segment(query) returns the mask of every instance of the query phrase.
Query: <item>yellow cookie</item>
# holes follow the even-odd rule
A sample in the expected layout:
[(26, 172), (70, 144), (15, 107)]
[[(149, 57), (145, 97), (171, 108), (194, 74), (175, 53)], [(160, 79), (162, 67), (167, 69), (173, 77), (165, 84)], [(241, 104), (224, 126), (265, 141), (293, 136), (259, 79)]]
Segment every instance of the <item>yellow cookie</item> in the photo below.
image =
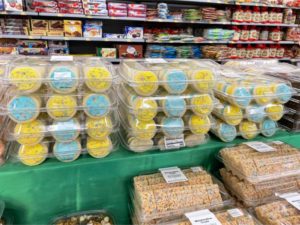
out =
[(50, 117), (51, 117), (56, 120), (60, 121), (64, 121), (69, 119), (73, 117), (76, 113), (77, 109), (76, 110), (77, 104), (75, 97), (63, 95), (54, 95), (50, 97), (47, 102), (47, 111)]
[(212, 71), (207, 69), (204, 69), (194, 72), (193, 71), (190, 75), (190, 79), (195, 90), (199, 91), (201, 93), (205, 93), (210, 92), (213, 88), (215, 83), (215, 79), (214, 75)]
[(284, 113), (284, 106), (280, 104), (269, 104), (271, 105), (267, 105), (265, 109), (266, 112), (268, 117), (272, 120), (275, 121), (277, 121), (281, 119)]
[(242, 120), (243, 119), (243, 115), (242, 110), (238, 107), (231, 105), (225, 105), (223, 111), (222, 109), (222, 114), (221, 114), (226, 123), (227, 123), (234, 126), (239, 124)]
[(202, 94), (204, 95), (197, 95), (192, 97), (190, 101), (190, 106), (193, 112), (198, 115), (207, 115), (211, 113), (213, 109), (214, 106), (212, 97), (211, 96), (207, 94)]
[(243, 120), (239, 125), (239, 131), (242, 137), (246, 139), (251, 139), (255, 138), (258, 134), (259, 133), (258, 126), (253, 122), (249, 122), (251, 121)]
[(18, 156), (21, 162), (26, 165), (31, 166), (33, 166), (41, 164), (47, 157), (48, 153), (48, 149), (46, 145), (42, 143), (40, 144), (38, 144), (30, 146), (25, 145), (21, 145), (18, 152)]
[(146, 121), (152, 120), (156, 115), (158, 110), (157, 102), (154, 100), (149, 98), (137, 97), (135, 95), (133, 99), (132, 97), (130, 102), (131, 102), (133, 110), (133, 113), (139, 120)]
[(134, 84), (133, 89), (140, 95), (145, 96), (149, 96), (154, 94), (158, 88), (158, 78), (153, 72), (149, 71), (141, 71), (134, 75), (133, 80)]
[(111, 87), (112, 83), (112, 76), (109, 70), (108, 70), (104, 67), (89, 67), (84, 70), (85, 82), (85, 83), (89, 89), (95, 92), (103, 92), (107, 90)]
[(156, 125), (154, 121), (155, 120), (143, 121), (142, 121), (132, 117), (129, 117), (129, 122), (132, 132), (132, 136), (136, 137), (140, 139), (151, 139), (155, 136), (156, 132)]
[(99, 140), (103, 139), (103, 138), (108, 136), (112, 131), (113, 129), (113, 125), (110, 117), (109, 116), (105, 116), (105, 117), (95, 119), (88, 117), (87, 116), (86, 125), (87, 133), (91, 138)]
[(25, 67), (17, 67), (11, 70), (9, 74), (9, 78), (10, 82), (18, 88), (18, 90), (23, 92), (30, 93), (34, 92), (40, 88), (42, 83), (42, 76), (39, 70), (35, 69), (31, 67), (27, 67), (23, 66)]
[(262, 86), (257, 86), (253, 88), (253, 96), (257, 104), (261, 105), (265, 105), (271, 102), (274, 94), (273, 93), (271, 86), (267, 86), (266, 85)]
[(192, 115), (189, 119), (189, 127), (192, 133), (195, 134), (199, 135), (200, 134), (207, 134), (210, 129), (211, 125), (211, 123), (208, 117), (209, 116), (202, 116)]
[(18, 142), (23, 145), (35, 145), (39, 143), (44, 137), (46, 129), (44, 124), (42, 121), (38, 120), (36, 120), (26, 123), (19, 123), (15, 126), (14, 131), (14, 135), (16, 138), (17, 142)]
[(90, 155), (95, 158), (102, 158), (108, 155), (111, 151), (113, 146), (112, 145), (111, 139), (108, 137), (103, 138), (105, 139), (98, 140), (90, 138), (87, 139), (87, 150)]

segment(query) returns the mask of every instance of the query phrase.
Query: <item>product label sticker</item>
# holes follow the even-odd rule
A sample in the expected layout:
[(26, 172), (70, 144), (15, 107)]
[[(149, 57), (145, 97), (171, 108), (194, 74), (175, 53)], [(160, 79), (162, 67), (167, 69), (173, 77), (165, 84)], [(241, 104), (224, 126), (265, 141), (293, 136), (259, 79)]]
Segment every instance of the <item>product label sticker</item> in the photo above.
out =
[(227, 212), (228, 212), (230, 216), (234, 218), (243, 216), (245, 214), (242, 212), (243, 211), (237, 208), (235, 208), (233, 209), (227, 210)]
[(287, 201), (297, 209), (300, 210), (300, 193), (296, 192), (291, 192), (293, 193), (288, 193), (279, 195), (279, 197), (280, 197), (286, 200)]
[(244, 143), (248, 146), (259, 152), (269, 152), (276, 151), (276, 149), (262, 142), (246, 142), (248, 143)]
[(285, 143), (281, 141), (274, 141), (272, 143), (276, 144), (277, 145), (281, 145)]
[(174, 183), (187, 181), (188, 180), (187, 178), (184, 174), (180, 168), (176, 167), (170, 167), (168, 168), (163, 168), (159, 169), (159, 170), (167, 183), (169, 184)]
[(203, 210), (201, 210), (189, 213), (187, 213), (184, 215), (188, 218), (192, 225), (222, 225), (220, 222), (212, 212), (207, 209)]
[(146, 62), (155, 64), (156, 63), (167, 63), (167, 61), (165, 59), (161, 58), (146, 58), (146, 60), (145, 58)]
[(54, 77), (53, 75), (54, 79), (54, 80), (67, 79), (73, 78), (72, 77), (72, 76), (71, 72), (54, 72)]
[(56, 55), (58, 56), (51, 56), (50, 61), (73, 61), (73, 56), (62, 56)]
[(182, 135), (179, 137), (175, 138), (171, 138), (165, 137), (164, 140), (165, 148), (166, 150), (177, 149), (185, 147), (185, 145), (184, 136)]
[(200, 172), (204, 170), (200, 167), (191, 167), (192, 172)]

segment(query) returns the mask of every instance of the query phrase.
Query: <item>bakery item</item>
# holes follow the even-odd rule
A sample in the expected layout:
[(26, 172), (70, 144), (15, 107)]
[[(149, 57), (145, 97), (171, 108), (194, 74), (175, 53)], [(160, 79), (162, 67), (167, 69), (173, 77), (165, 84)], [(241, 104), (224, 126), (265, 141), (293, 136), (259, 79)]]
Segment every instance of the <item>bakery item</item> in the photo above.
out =
[(186, 74), (184, 71), (175, 69), (171, 69), (173, 70), (168, 70), (163, 72), (160, 74), (160, 78), (162, 81), (162, 85), (168, 93), (173, 94), (179, 94), (183, 93), (186, 89), (188, 85), (188, 79)]
[(67, 142), (75, 140), (79, 136), (81, 128), (79, 121), (76, 118), (72, 118), (66, 121), (54, 121), (49, 130), (56, 141), (61, 142)]
[(238, 107), (242, 108), (246, 108), (250, 103), (252, 99), (252, 95), (251, 94), (247, 89), (247, 88), (233, 84), (231, 85), (227, 85), (223, 88), (225, 89), (224, 97), (226, 100), (227, 101)]
[(200, 135), (192, 134), (186, 134), (184, 140), (187, 147), (192, 147), (200, 145), (205, 143), (206, 141), (206, 136), (201, 134)]
[(245, 110), (245, 117), (250, 121), (255, 123), (259, 123), (263, 121), (263, 120), (266, 116), (266, 114), (265, 110), (266, 106), (262, 106), (257, 104), (250, 104)]
[(200, 70), (192, 70), (189, 72), (188, 73), (189, 81), (190, 79), (193, 88), (200, 93), (208, 93), (213, 89), (215, 82), (215, 78), (214, 74), (211, 70), (207, 69), (202, 69)]
[(33, 120), (33, 121), (25, 123), (17, 123), (14, 129), (14, 135), (16, 139), (17, 142), (23, 145), (35, 145), (37, 144), (44, 138), (46, 130), (45, 124), (40, 120)]
[(129, 100), (133, 113), (139, 120), (146, 121), (152, 120), (157, 114), (158, 110), (158, 106), (156, 100), (150, 98), (137, 96), (135, 95), (132, 95), (128, 96)]
[(192, 133), (198, 135), (202, 135), (207, 134), (210, 129), (211, 125), (211, 124), (210, 120), (208, 116), (202, 116), (194, 115), (194, 114), (185, 118), (185, 120)]
[(270, 104), (265, 107), (265, 111), (267, 115), (271, 120), (276, 121), (280, 120), (283, 117), (284, 113), (284, 106), (281, 104)]
[(79, 72), (77, 67), (69, 65), (55, 65), (50, 69), (49, 76), (49, 84), (52, 89), (56, 92), (60, 94), (66, 94), (71, 93), (75, 91), (79, 83)]
[(165, 96), (165, 97), (161, 102), (162, 107), (164, 112), (166, 116), (171, 117), (181, 117), (185, 114), (186, 110), (186, 103), (183, 97), (179, 96)]
[(110, 112), (111, 104), (110, 100), (108, 96), (104, 94), (89, 94), (84, 97), (83, 102), (84, 111), (89, 117), (94, 118), (99, 118), (105, 116)]
[(60, 161), (65, 162), (71, 162), (77, 159), (80, 155), (82, 150), (80, 141), (77, 138), (76, 140), (69, 142), (55, 142), (54, 146), (53, 147), (53, 153), (56, 158)]
[(132, 86), (135, 91), (138, 95), (145, 96), (150, 96), (154, 94), (157, 91), (158, 87), (158, 78), (155, 73), (154, 73), (150, 71), (137, 71), (135, 75), (133, 75), (133, 84)]
[(259, 130), (257, 124), (247, 120), (244, 120), (239, 124), (238, 129), (239, 133), (243, 138), (248, 139), (252, 139), (256, 137), (259, 133)]
[(109, 70), (104, 67), (98, 66), (86, 66), (88, 67), (84, 67), (84, 77), (86, 86), (92, 91), (98, 93), (107, 91), (110, 88), (112, 84), (112, 76)]
[(72, 96), (60, 95), (52, 95), (48, 100), (46, 105), (47, 109), (47, 112), (51, 118), (52, 118), (59, 121), (65, 121), (70, 119), (76, 114), (77, 110), (77, 103), (76, 98)]
[(105, 117), (98, 118), (96, 119), (87, 117), (86, 120), (86, 126), (87, 134), (92, 138), (97, 140), (101, 140), (108, 136), (112, 132), (113, 128), (113, 126), (111, 118), (108, 116), (103, 116)]
[(195, 95), (193, 95), (188, 98), (188, 101), (190, 109), (192, 110), (194, 114), (199, 115), (209, 115), (213, 110), (214, 106), (214, 102), (211, 96), (212, 95), (206, 94), (197, 95), (199, 94)]
[(130, 137), (128, 140), (128, 145), (129, 149), (135, 152), (143, 152), (149, 150), (151, 150), (153, 147), (154, 143), (152, 139), (141, 139), (134, 137)]
[(227, 103), (221, 103), (220, 105), (214, 108), (213, 113), (216, 116), (223, 120), (228, 124), (234, 126), (239, 125), (243, 118), (243, 113), (241, 108)]
[(147, 140), (152, 139), (155, 135), (157, 130), (155, 121), (154, 120), (144, 121), (138, 120), (138, 119), (134, 117), (129, 115), (128, 118), (130, 129), (131, 127), (130, 132), (129, 130), (131, 136), (141, 139), (145, 139)]
[(174, 138), (178, 137), (183, 134), (184, 128), (184, 123), (182, 119), (180, 118), (175, 118), (165, 117), (161, 119), (160, 126), (164, 135), (170, 138)]
[(230, 142), (234, 140), (237, 136), (237, 132), (236, 127), (223, 122), (222, 120), (216, 119), (214, 121), (214, 125), (212, 128), (213, 133), (217, 136), (223, 141), (226, 142)]
[(256, 85), (252, 88), (251, 92), (252, 91), (253, 98), (254, 98), (256, 103), (259, 105), (265, 105), (269, 103), (273, 100), (274, 96), (271, 86), (269, 85), (263, 84), (265, 85)]
[(29, 122), (35, 120), (38, 116), (40, 112), (41, 101), (39, 97), (31, 95), (17, 95), (10, 100), (7, 105), (7, 109), (9, 117), (14, 121), (18, 123), (20, 123)]
[(29, 145), (21, 145), (19, 148), (18, 153), (18, 157), (20, 161), (24, 164), (28, 166), (33, 166), (41, 164), (47, 157), (48, 155), (48, 147), (43, 143), (38, 143), (40, 144), (33, 145), (27, 146)]
[(102, 139), (98, 139), (88, 138), (86, 148), (87, 146), (87, 151), (89, 154), (90, 155), (95, 158), (103, 158), (107, 156), (111, 151), (113, 147), (110, 137), (107, 136)]
[(263, 135), (267, 137), (269, 137), (273, 136), (276, 132), (278, 128), (278, 126), (276, 122), (272, 120), (268, 119), (266, 119), (259, 124), (259, 129), (262, 135)]
[(277, 84), (273, 84), (271, 87), (272, 90), (275, 95), (275, 100), (279, 103), (284, 104), (288, 102), (292, 97), (293, 93), (293, 91), (291, 87), (284, 83), (281, 83)]

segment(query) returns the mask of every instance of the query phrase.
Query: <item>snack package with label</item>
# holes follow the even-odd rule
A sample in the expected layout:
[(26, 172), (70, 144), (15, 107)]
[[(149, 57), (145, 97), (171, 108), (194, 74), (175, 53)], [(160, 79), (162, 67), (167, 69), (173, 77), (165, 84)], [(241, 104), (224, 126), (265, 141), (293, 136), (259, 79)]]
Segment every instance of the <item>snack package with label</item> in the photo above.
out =
[(82, 22), (79, 20), (64, 20), (64, 28), (65, 36), (68, 37), (82, 37)]
[(32, 2), (32, 6), (35, 7), (52, 7), (57, 8), (57, 6), (58, 6), (56, 1), (52, 1), (38, 0), (33, 0)]
[(134, 10), (128, 10), (128, 17), (142, 18), (146, 18), (146, 12), (142, 11)]
[(106, 10), (106, 3), (85, 3), (87, 4), (83, 4), (83, 8), (89, 10)]
[(83, 7), (82, 3), (76, 2), (59, 2), (58, 5), (59, 8), (70, 8), (81, 9)]
[(97, 56), (99, 56), (103, 58), (116, 58), (117, 56), (117, 52), (116, 48), (97, 48)]
[(139, 58), (143, 58), (143, 46), (141, 45), (129, 45), (123, 44), (125, 45), (118, 45), (117, 44), (118, 54), (120, 58), (132, 58), (130, 59)]
[(144, 11), (148, 10), (147, 9), (147, 5), (143, 4), (129, 4), (127, 5), (128, 9), (129, 10)]
[(112, 17), (127, 17), (127, 10), (115, 9), (108, 9), (108, 15)]
[(23, 11), (23, 1), (21, 0), (12, 0), (14, 1), (7, 0), (3, 0), (4, 4), (4, 7), (5, 11)]
[(101, 21), (88, 21), (84, 24), (83, 29), (83, 36), (86, 37), (102, 37), (102, 25), (103, 25)]
[(104, 9), (89, 9), (89, 8), (91, 5), (87, 5), (90, 6), (87, 8), (84, 8), (84, 11), (86, 15), (92, 15), (103, 16), (107, 16), (108, 14), (108, 10)]
[(58, 13), (59, 11), (59, 9), (54, 7), (35, 7), (35, 12), (42, 13)]
[(107, 4), (108, 8), (108, 9), (117, 10), (125, 10), (126, 12), (127, 8), (127, 4), (125, 3), (116, 3), (110, 2)]
[(61, 13), (70, 14), (83, 14), (84, 12), (82, 8), (59, 8), (59, 12)]
[(137, 39), (142, 39), (143, 37), (143, 27), (134, 27), (126, 26), (125, 29), (126, 38), (132, 39), (130, 38)]

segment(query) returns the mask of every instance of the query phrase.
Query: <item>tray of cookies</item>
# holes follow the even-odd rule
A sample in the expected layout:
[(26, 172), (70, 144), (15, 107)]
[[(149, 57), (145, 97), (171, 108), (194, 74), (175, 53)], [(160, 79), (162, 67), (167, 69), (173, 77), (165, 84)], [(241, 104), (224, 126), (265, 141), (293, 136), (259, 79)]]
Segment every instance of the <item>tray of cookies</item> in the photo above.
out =
[(218, 157), (224, 164), (227, 169), (242, 180), (244, 180), (254, 184), (260, 182), (269, 181), (278, 178), (300, 175), (300, 153), (297, 148), (282, 142), (276, 142), (278, 141), (267, 143), (257, 141), (255, 142), (247, 142), (223, 149), (219, 152)]
[(172, 95), (163, 90), (157, 91), (157, 95), (145, 97), (137, 95), (131, 87), (125, 84), (120, 84), (118, 91), (118, 96), (121, 101), (120, 101), (125, 108), (127, 112), (133, 115), (139, 119), (145, 121), (153, 119), (158, 113), (163, 112), (166, 116), (171, 117), (181, 117), (188, 111), (200, 116), (205, 115), (209, 115), (212, 111), (217, 102), (217, 101), (212, 94), (202, 93), (195, 93), (187, 91), (179, 95)]
[(115, 223), (114, 218), (107, 211), (103, 210), (92, 210), (88, 211), (84, 211), (73, 213), (72, 213), (62, 216), (57, 217), (52, 220), (51, 225), (64, 225), (75, 224), (86, 225), (93, 224), (110, 225), (114, 225)]
[(145, 222), (158, 219), (180, 216), (191, 211), (209, 208), (210, 209), (215, 209), (223, 207), (225, 205), (233, 204), (232, 200), (219, 181), (201, 168), (199, 167), (193, 167), (193, 168), (181, 170), (182, 173), (186, 179), (176, 182), (170, 182), (160, 173), (155, 173), (133, 177), (133, 184), (132, 201), (134, 205), (134, 212), (137, 217), (138, 221)]
[(157, 92), (159, 88), (163, 88), (167, 93), (177, 95), (183, 93), (189, 89), (201, 93), (209, 93), (212, 91), (218, 75), (217, 69), (219, 65), (213, 61), (207, 60), (167, 59), (169, 60), (161, 59), (141, 59), (137, 60), (123, 60), (118, 68), (118, 72), (121, 77), (123, 82), (131, 86), (136, 93), (141, 96), (152, 96)]

